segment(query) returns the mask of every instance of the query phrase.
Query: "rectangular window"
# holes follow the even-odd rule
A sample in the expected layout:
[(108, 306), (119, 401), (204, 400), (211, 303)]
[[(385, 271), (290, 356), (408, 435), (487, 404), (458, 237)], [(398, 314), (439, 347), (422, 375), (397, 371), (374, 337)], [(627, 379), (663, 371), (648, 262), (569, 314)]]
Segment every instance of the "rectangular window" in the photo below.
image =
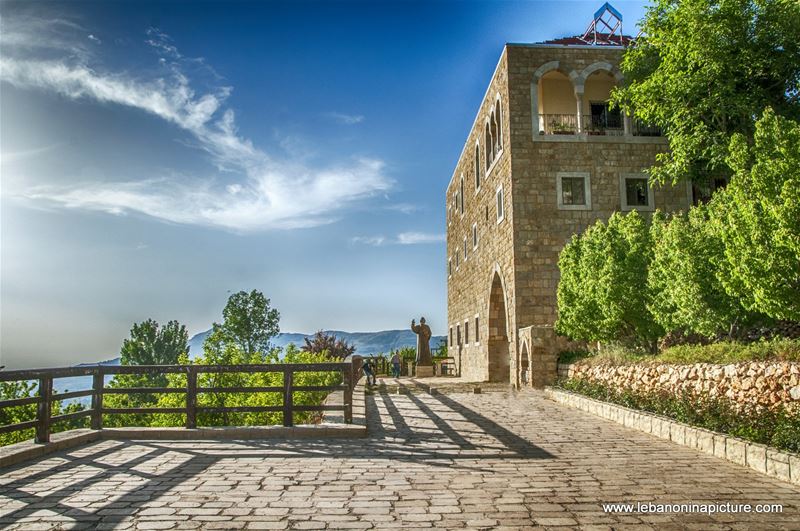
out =
[(480, 340), (479, 333), (480, 328), (479, 327), (479, 317), (477, 314), (475, 317), (475, 343), (478, 344)]
[(459, 198), (460, 208), (460, 212), (463, 216), (464, 212), (464, 180), (462, 175), (460, 182)]
[(448, 259), (448, 275), (451, 276), (453, 271), (452, 264), (452, 259)]
[(459, 267), (459, 260), (460, 254), (457, 250), (455, 254), (455, 265), (457, 271)]
[(453, 346), (453, 329), (451, 326), (449, 329), (449, 346)]
[(504, 206), (503, 189), (502, 185), (497, 188), (496, 196), (497, 212), (497, 223), (503, 221), (504, 217)]
[(655, 209), (653, 189), (649, 184), (647, 176), (643, 174), (620, 175), (620, 186), (621, 206), (622, 210), (636, 210), (651, 211)]
[(473, 249), (477, 249), (478, 243), (478, 234), (477, 223), (474, 223), (472, 227), (472, 237)]
[(558, 208), (562, 210), (591, 210), (591, 195), (590, 178), (588, 172), (559, 172), (556, 176), (557, 202)]
[(464, 340), (465, 344), (469, 344), (469, 321), (465, 321), (464, 324)]
[(461, 339), (461, 330), (460, 325), (457, 325), (456, 330), (456, 335), (457, 345), (459, 346), (462, 344)]
[(468, 238), (464, 237), (463, 245), (464, 261), (468, 260), (467, 259), (467, 239)]

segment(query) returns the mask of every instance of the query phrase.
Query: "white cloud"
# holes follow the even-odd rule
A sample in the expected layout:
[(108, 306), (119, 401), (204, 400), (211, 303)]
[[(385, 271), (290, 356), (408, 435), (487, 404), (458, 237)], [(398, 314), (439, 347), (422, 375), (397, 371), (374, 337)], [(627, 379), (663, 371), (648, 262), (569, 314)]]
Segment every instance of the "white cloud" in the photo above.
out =
[[(14, 47), (0, 58), (0, 79), (21, 88), (50, 91), (71, 99), (85, 99), (140, 109), (188, 132), (195, 146), (207, 151), (218, 169), (236, 173), (240, 177), (233, 182), (231, 175), (206, 179), (169, 177), (120, 183), (96, 182), (75, 183), (67, 187), (43, 184), (23, 191), (17, 195), (69, 208), (100, 211), (112, 214), (138, 213), (171, 222), (247, 231), (309, 227), (332, 222), (351, 203), (388, 191), (394, 184), (383, 172), (384, 165), (381, 161), (363, 158), (325, 167), (312, 167), (300, 162), (275, 160), (239, 134), (233, 110), (224, 107), (233, 88), (222, 86), (198, 95), (181, 68), (182, 56), (166, 35), (150, 28), (147, 43), (169, 60), (167, 76), (143, 79), (128, 74), (100, 71), (83, 58), (42, 59), (16, 56)], [(17, 43), (24, 42), (21, 31), (16, 31)]]
[(354, 125), (363, 122), (366, 118), (362, 115), (354, 115), (337, 112), (327, 112), (325, 116), (341, 124), (346, 125)]
[(387, 242), (384, 236), (373, 236), (371, 237), (354, 237), (350, 239), (351, 244), (359, 244), (375, 246), (380, 246)]
[(102, 42), (99, 38), (92, 34), (90, 34), (86, 37), (90, 40), (96, 43), (97, 44), (102, 44)]
[(387, 206), (385, 209), (399, 212), (408, 215), (416, 212), (421, 209), (416, 205), (408, 203), (399, 203)]
[(397, 243), (404, 245), (426, 244), (437, 243), (445, 241), (445, 235), (437, 233), (406, 232), (398, 234)]
[(437, 243), (445, 241), (445, 235), (441, 234), (412, 232), (399, 233), (395, 239), (388, 239), (383, 236), (360, 236), (351, 238), (350, 242), (353, 244), (361, 244), (377, 246), (386, 244), (397, 245), (406, 245), (429, 244)]

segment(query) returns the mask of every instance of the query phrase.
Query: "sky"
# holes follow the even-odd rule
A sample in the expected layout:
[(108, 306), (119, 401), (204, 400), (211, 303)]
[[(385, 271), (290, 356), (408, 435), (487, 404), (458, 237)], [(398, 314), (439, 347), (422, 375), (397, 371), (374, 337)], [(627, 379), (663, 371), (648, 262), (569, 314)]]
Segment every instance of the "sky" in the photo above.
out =
[[(472, 1), (400, 2), (0, 2), (0, 364), (10, 368), (62, 366), (114, 358), (133, 323), (152, 318), (162, 323), (176, 318), (193, 335), (217, 323), (230, 293), (260, 289), (281, 313), (281, 331), (309, 333), (319, 329), (367, 331), (402, 328), (423, 315), (437, 335), (446, 331), (445, 190), (505, 42), (533, 42), (582, 33), (601, 2)], [(644, 2), (616, 1), (629, 34), (644, 12)]]

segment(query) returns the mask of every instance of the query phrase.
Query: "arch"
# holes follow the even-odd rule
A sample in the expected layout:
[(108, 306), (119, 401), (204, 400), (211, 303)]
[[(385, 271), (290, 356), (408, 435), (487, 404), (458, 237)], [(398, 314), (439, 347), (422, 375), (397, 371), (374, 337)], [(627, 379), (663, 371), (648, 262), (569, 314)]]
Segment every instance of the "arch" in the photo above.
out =
[(508, 329), (508, 310), (505, 284), (500, 275), (499, 271), (495, 270), (492, 277), (489, 293), (488, 330), (488, 380), (494, 382), (508, 382), (510, 378), (510, 349)]
[(582, 92), (583, 88), (580, 79), (580, 75), (573, 70), (567, 70), (562, 68), (558, 60), (545, 63), (535, 70), (531, 79), (530, 89), (531, 111), (531, 123), (534, 142), (540, 133), (541, 129), (539, 110), (539, 82), (544, 75), (552, 71), (558, 71), (567, 77), (572, 84), (574, 92)]
[(612, 75), (618, 83), (622, 81), (623, 77), (620, 71), (610, 63), (604, 61), (600, 61), (591, 64), (582, 70), (580, 74), (578, 75), (579, 85), (583, 86), (590, 75), (598, 71), (604, 71)]

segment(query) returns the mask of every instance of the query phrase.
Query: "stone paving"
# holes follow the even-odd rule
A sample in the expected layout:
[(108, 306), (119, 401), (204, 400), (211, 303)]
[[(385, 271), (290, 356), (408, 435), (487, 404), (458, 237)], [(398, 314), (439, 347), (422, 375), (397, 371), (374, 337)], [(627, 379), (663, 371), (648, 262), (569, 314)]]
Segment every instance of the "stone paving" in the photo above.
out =
[[(550, 401), (536, 391), (519, 393), (499, 392), (479, 394), (374, 394), (367, 401), (371, 432), (369, 439), (348, 440), (244, 441), (102, 441), (0, 472), (0, 525), (12, 529), (366, 529), (411, 528), (492, 529), (566, 528), (605, 529), (800, 529), (800, 489), (733, 464), (621, 426)], [(600, 502), (637, 502), (783, 504), (781, 514), (605, 514)]]

